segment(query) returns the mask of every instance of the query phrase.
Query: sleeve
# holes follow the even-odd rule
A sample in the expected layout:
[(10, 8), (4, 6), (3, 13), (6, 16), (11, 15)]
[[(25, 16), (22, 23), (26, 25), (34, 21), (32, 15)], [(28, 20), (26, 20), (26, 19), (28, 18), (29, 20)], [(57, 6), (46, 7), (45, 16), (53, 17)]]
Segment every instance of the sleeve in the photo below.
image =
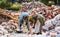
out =
[(30, 15), (28, 19), (28, 22), (31, 20), (32, 16)]

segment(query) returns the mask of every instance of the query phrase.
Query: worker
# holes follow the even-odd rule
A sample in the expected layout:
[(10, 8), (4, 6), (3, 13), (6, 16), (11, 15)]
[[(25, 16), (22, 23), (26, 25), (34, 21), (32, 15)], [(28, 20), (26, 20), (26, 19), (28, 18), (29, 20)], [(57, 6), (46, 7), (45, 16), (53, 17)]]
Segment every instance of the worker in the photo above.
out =
[(39, 19), (40, 24), (41, 23), (39, 31), (37, 34), (41, 34), (42, 33), (41, 29), (42, 31), (42, 27), (44, 24), (44, 19), (43, 15), (39, 14), (34, 10), (32, 10), (31, 17), (29, 18), (31, 22), (32, 21), (34, 25), (35, 28), (35, 25)]
[(29, 31), (30, 29), (29, 30), (30, 26), (30, 23), (28, 21), (29, 13), (25, 12), (22, 12), (18, 21), (19, 23), (19, 27), (21, 32), (22, 30), (22, 26), (24, 22), (25, 22), (28, 29)]

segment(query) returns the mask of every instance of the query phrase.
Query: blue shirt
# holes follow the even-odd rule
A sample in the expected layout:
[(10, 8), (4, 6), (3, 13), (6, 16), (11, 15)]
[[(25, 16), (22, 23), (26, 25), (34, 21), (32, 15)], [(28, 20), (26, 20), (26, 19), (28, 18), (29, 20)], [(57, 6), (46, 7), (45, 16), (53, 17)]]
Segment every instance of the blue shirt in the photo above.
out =
[(29, 16), (29, 13), (25, 12), (22, 12), (20, 16), (21, 19), (23, 16)]

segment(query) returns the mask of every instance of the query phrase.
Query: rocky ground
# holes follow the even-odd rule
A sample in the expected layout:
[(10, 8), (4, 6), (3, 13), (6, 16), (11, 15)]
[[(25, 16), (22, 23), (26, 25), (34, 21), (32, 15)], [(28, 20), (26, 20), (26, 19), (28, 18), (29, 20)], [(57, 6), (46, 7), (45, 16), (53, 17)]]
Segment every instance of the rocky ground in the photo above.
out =
[(45, 33), (44, 35), (39, 35), (33, 34), (35, 35), (27, 34), (20, 34), (14, 33), (16, 34), (11, 34), (0, 36), (3, 37), (46, 37)]
[[(43, 33), (38, 35), (37, 34), (33, 34), (34, 31), (34, 29), (31, 28), (31, 32), (29, 33), (29, 31), (28, 31), (26, 26), (23, 26), (23, 29), (22, 30), (23, 30), (23, 33), (18, 33), (16, 32), (16, 29), (18, 26), (17, 23), (14, 22), (14, 21), (7, 17), (6, 19), (6, 16), (0, 15), (0, 37), (51, 37), (50, 35), (48, 35), (48, 32), (46, 33), (46, 32), (44, 33), (42, 32)], [(40, 3), (39, 2), (37, 3), (35, 2), (32, 4), (32, 2), (31, 3), (23, 3), (23, 9), (22, 10), (24, 10), (24, 11), (27, 10), (27, 13), (29, 10), (32, 10), (33, 8), (37, 8), (38, 7), (39, 8), (40, 7), (41, 8), (41, 7), (46, 7), (46, 5), (43, 4), (43, 3)], [(58, 36), (56, 36), (57, 33), (54, 33), (54, 32), (49, 34), (54, 34), (55, 36), (52, 36), (52, 37), (55, 37), (55, 36), (57, 37), (60, 37), (60, 34)], [(34, 7), (33, 4), (36, 4)], [(58, 7), (60, 7), (59, 5)], [(38, 4), (38, 5), (37, 4)], [(43, 5), (42, 4), (43, 4)], [(31, 6), (30, 6), (31, 5)], [(13, 14), (12, 15), (13, 15)], [(48, 24), (48, 23), (47, 23)], [(59, 25), (60, 25), (60, 24)], [(50, 25), (49, 25), (50, 26)], [(46, 34), (47, 34), (47, 35)]]
[[(9, 27), (5, 29), (5, 27), (4, 26), (0, 26), (0, 37), (42, 37), (42, 35), (38, 34), (40, 35), (33, 34), (29, 34), (28, 31), (26, 27), (24, 28), (23, 29), (23, 33), (18, 33), (14, 30), (13, 30)], [(7, 30), (8, 28), (9, 30)], [(6, 27), (7, 27), (7, 26), (6, 25)], [(10, 28), (11, 29), (9, 29), (9, 28)], [(32, 30), (33, 32), (33, 29)]]

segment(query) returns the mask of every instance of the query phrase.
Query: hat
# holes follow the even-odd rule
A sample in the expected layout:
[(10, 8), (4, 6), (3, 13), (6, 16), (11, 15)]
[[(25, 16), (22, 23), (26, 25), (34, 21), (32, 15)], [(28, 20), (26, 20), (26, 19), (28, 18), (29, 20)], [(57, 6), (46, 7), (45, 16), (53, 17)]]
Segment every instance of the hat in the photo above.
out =
[(36, 13), (38, 11), (35, 9), (33, 9), (32, 12)]

